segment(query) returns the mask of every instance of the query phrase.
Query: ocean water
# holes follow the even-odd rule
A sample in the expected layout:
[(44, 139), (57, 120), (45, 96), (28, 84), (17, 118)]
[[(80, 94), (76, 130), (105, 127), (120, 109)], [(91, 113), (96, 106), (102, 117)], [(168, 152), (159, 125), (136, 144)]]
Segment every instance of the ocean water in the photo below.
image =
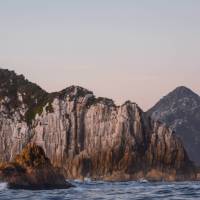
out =
[(149, 182), (117, 182), (113, 183), (107, 182), (96, 182), (89, 181), (85, 182), (73, 182), (77, 187), (66, 190), (52, 190), (48, 191), (44, 190), (40, 191), (13, 190), (8, 189), (5, 183), (0, 183), (0, 199), (5, 200), (21, 200), (25, 199), (32, 200), (95, 200), (132, 200), (148, 200), (155, 199), (162, 200), (160, 199), (169, 200), (187, 200), (200, 199), (200, 182), (181, 182), (175, 183), (159, 182), (155, 183)]

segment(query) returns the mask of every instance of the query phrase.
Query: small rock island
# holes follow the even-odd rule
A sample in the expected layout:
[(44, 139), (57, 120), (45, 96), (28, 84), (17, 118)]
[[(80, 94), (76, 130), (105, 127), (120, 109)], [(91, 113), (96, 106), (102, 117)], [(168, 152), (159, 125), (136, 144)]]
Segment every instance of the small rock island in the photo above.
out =
[(9, 188), (14, 189), (28, 189), (32, 190), (53, 189), (67, 189), (73, 186), (70, 183), (66, 182), (64, 176), (59, 173), (52, 165), (50, 161), (46, 156), (42, 148), (34, 144), (28, 144), (22, 151), (19, 155), (17, 155), (13, 161), (8, 163), (2, 163), (0, 166), (0, 176), (1, 180), (7, 182)]

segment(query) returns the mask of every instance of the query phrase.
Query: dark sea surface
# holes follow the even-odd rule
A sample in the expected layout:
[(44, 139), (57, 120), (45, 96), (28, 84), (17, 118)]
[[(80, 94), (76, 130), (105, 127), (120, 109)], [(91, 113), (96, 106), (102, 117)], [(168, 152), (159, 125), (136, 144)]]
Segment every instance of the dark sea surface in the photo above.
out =
[(149, 200), (154, 199), (177, 200), (200, 199), (200, 182), (183, 182), (175, 183), (159, 182), (155, 183), (147, 182), (117, 182), (113, 183), (107, 182), (92, 182), (89, 181), (85, 182), (72, 182), (77, 186), (71, 189), (65, 190), (33, 191), (17, 190), (11, 190), (7, 188), (5, 183), (0, 183), (0, 199), (5, 200), (14, 200), (16, 199), (21, 200), (25, 199), (32, 200), (68, 200), (91, 200), (95, 199), (100, 200), (127, 200), (131, 199), (136, 200)]

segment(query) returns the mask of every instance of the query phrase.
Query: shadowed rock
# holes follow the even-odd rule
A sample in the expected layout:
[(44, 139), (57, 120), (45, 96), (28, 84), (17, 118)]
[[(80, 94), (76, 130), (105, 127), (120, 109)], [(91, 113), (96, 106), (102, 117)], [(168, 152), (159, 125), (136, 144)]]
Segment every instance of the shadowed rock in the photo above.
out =
[(155, 120), (159, 120), (168, 125), (171, 129), (175, 131), (176, 135), (180, 137), (188, 154), (190, 159), (200, 166), (200, 158), (199, 154), (200, 150), (200, 96), (195, 93), (189, 89), (183, 86), (177, 88), (164, 97), (154, 106), (146, 113), (150, 116)]

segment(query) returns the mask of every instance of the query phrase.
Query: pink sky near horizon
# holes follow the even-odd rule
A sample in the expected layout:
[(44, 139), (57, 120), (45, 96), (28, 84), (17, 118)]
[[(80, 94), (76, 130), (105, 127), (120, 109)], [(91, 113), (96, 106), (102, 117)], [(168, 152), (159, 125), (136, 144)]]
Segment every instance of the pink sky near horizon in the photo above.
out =
[[(14, 70), (19, 74), (23, 74), (31, 81), (36, 83), (49, 92), (59, 91), (63, 89), (72, 85), (78, 85), (84, 87), (89, 90), (93, 91), (96, 96), (100, 96), (110, 98), (114, 100), (117, 105), (121, 104), (128, 100), (135, 102), (145, 111), (150, 108), (162, 97), (170, 92), (174, 89), (179, 86), (184, 86), (188, 87), (198, 94), (200, 94), (200, 91), (198, 87), (194, 87), (199, 85), (198, 79), (192, 79), (192, 75), (186, 72), (181, 75), (178, 80), (175, 73), (173, 77), (173, 75), (166, 72), (161, 75), (154, 73), (147, 73), (144, 77), (144, 73), (133, 76), (127, 71), (125, 72), (121, 70), (115, 71), (111, 80), (112, 72), (108, 71), (107, 75), (102, 71), (95, 72), (89, 69), (87, 71), (85, 68), (79, 69), (78, 76), (76, 70), (63, 69), (59, 69), (55, 70), (55, 68), (49, 69), (43, 68), (39, 70), (37, 68), (33, 69), (29, 68), (16, 67), (9, 69)], [(90, 78), (84, 79), (84, 76), (89, 73)], [(97, 76), (98, 76), (98, 80), (95, 80)], [(95, 81), (95, 85), (93, 84)]]
[(9, 1), (0, 1), (0, 67), (14, 70), (19, 74), (24, 74), (29, 80), (38, 84), (49, 92), (58, 91), (71, 85), (79, 85), (93, 91), (96, 95), (111, 98), (119, 105), (128, 99), (137, 103), (144, 111), (154, 105), (161, 97), (177, 87), (184, 85), (200, 95), (200, 59), (199, 55), (200, 49), (200, 1), (194, 0), (182, 0), (166, 1), (154, 0), (148, 1), (126, 0), (122, 1), (118, 0), (100, 1), (84, 0), (69, 1), (37, 0), (29, 2), (23, 0)]

